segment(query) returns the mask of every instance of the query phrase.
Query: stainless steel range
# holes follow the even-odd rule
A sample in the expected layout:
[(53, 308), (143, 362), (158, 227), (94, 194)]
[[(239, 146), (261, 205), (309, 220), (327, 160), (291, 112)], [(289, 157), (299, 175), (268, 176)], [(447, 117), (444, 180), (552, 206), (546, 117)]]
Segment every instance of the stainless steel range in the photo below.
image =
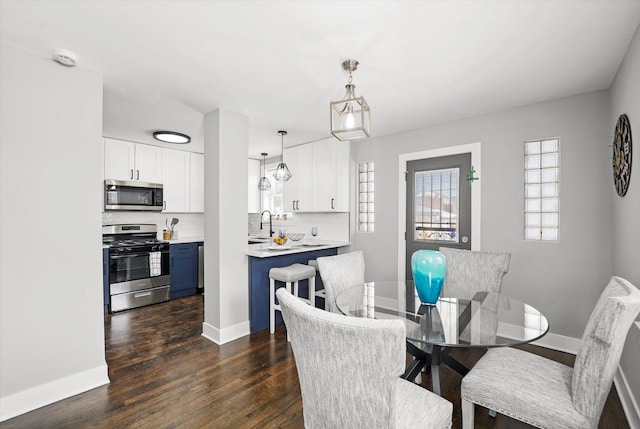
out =
[(157, 239), (157, 226), (153, 224), (120, 224), (120, 225), (103, 225), (103, 243), (109, 246), (110, 311), (115, 312), (169, 300), (170, 280), (170, 266), (169, 243), (164, 242)]

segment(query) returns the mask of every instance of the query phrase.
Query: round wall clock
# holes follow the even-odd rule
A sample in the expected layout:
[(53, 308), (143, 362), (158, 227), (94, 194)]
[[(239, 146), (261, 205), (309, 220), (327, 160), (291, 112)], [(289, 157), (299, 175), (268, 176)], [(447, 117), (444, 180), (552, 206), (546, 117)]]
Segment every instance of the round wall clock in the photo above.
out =
[(631, 176), (632, 156), (632, 140), (630, 124), (627, 115), (623, 114), (619, 116), (616, 126), (613, 145), (613, 177), (616, 190), (619, 196), (624, 196), (627, 192)]

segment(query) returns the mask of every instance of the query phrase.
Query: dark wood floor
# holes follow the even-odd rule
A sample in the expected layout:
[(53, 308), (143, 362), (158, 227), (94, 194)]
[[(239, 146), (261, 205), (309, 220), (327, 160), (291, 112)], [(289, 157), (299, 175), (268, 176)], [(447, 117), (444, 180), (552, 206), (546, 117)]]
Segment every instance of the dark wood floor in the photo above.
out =
[[(106, 355), (111, 383), (1, 423), (2, 428), (276, 428), (303, 428), (302, 407), (294, 359), (283, 328), (279, 326), (274, 337), (265, 331), (219, 346), (202, 337), (203, 296), (193, 296), (143, 308), (105, 316)], [(441, 374), (443, 396), (454, 403), (454, 428), (461, 428), (460, 401), (460, 375), (444, 367)], [(624, 429), (628, 426), (614, 386), (610, 394), (599, 425), (600, 429)], [(519, 428), (527, 426), (499, 415), (496, 419), (489, 418), (485, 409), (476, 407), (476, 428)], [(570, 365), (574, 356), (528, 345), (528, 350)], [(462, 350), (455, 357), (470, 367), (482, 355), (481, 351)], [(423, 386), (430, 387), (429, 374), (423, 377)]]

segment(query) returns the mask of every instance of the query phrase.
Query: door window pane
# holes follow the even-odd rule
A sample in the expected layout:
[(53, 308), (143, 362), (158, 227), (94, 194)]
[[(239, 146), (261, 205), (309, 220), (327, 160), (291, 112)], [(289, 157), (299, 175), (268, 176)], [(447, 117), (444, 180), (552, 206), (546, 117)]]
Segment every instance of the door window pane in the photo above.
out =
[(458, 235), (459, 195), (458, 190), (460, 173), (458, 168), (450, 168), (452, 169), (432, 170), (415, 173), (414, 193), (414, 241), (435, 241), (453, 243), (458, 243)]

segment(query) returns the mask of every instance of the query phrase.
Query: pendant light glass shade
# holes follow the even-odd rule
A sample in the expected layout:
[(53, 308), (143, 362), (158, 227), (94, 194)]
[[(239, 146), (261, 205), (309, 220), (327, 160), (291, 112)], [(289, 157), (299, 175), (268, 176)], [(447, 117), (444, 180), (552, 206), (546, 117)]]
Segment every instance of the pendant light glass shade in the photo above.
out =
[(270, 190), (271, 188), (271, 184), (267, 177), (265, 175), (265, 159), (268, 154), (266, 153), (260, 153), (263, 157), (262, 170), (262, 176), (259, 181), (258, 186), (258, 188), (262, 191)]
[(283, 139), (287, 132), (282, 130), (277, 132), (281, 135), (282, 143), (282, 154), (281, 161), (278, 165), (273, 175), (276, 180), (281, 181), (288, 181), (292, 177), (291, 173), (283, 159), (284, 153), (284, 146)]
[(330, 102), (331, 133), (338, 139), (342, 141), (356, 140), (370, 137), (370, 108), (364, 97), (357, 97), (355, 94), (355, 85), (352, 84), (352, 72), (356, 70), (359, 63), (355, 60), (347, 60), (342, 63), (343, 69), (349, 72), (348, 82), (346, 86), (346, 92), (342, 100)]

